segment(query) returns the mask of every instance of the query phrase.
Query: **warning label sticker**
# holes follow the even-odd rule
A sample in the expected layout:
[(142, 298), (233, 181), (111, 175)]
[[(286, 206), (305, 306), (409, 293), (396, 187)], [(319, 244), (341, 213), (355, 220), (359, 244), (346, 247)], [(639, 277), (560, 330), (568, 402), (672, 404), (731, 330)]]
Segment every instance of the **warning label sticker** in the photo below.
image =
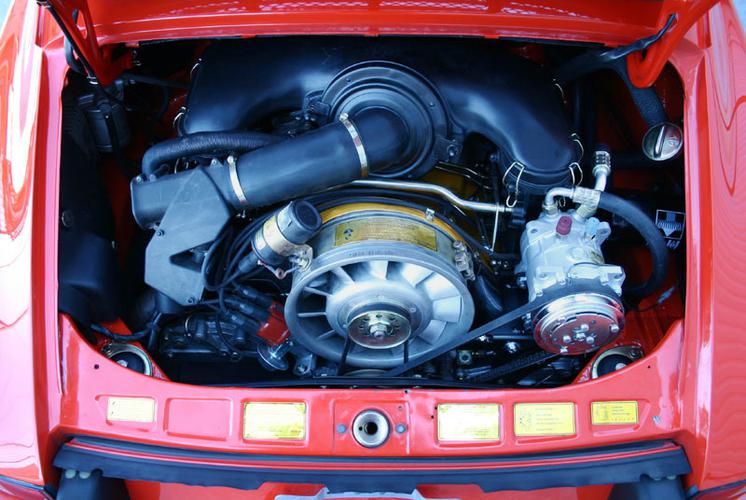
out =
[(668, 210), (659, 210), (656, 210), (655, 224), (664, 234), (668, 248), (674, 250), (679, 247), (684, 237), (686, 214), (683, 212)]
[(337, 225), (335, 229), (335, 247), (354, 242), (374, 240), (394, 241), (415, 244), (437, 252), (436, 230), (419, 222), (389, 217), (373, 217), (363, 219), (343, 222)]
[(606, 402), (592, 402), (591, 409), (592, 425), (630, 425), (638, 423), (638, 405), (637, 401), (608, 401)]
[(155, 418), (155, 400), (150, 398), (130, 397), (109, 397), (107, 403), (107, 421), (123, 421), (149, 423), (154, 422)]
[(575, 413), (575, 403), (538, 403), (534, 404), (522, 403), (514, 405), (514, 430), (516, 436), (552, 436), (572, 435), (576, 434)]
[(244, 410), (244, 439), (304, 439), (306, 431), (306, 403), (246, 403)]
[(497, 441), (500, 437), (500, 404), (439, 404), (437, 408), (438, 412), (438, 440), (443, 441)]

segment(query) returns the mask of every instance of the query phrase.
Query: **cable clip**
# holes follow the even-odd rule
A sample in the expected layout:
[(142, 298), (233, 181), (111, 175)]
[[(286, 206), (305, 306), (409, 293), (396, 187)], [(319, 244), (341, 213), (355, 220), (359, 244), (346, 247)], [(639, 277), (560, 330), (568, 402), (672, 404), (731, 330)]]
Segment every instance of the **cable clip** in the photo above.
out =
[(516, 177), (514, 190), (508, 194), (505, 204), (508, 208), (513, 208), (517, 204), (519, 192), (519, 188), (521, 177), (525, 169), (524, 165), (517, 161), (514, 161), (506, 170), (503, 176), (502, 181), (504, 186), (508, 187), (507, 180), (508, 175), (513, 168), (516, 167), (519, 169), (518, 173)]

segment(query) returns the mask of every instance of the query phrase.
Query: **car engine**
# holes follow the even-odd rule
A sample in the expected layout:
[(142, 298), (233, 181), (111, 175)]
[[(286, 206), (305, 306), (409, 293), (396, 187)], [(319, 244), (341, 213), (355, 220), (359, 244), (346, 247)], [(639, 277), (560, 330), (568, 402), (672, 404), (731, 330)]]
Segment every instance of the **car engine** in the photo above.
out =
[[(326, 38), (290, 38), (218, 41), (205, 46), (189, 73), (190, 81), (173, 119), (173, 136), (149, 144), (130, 183), (131, 212), (145, 239), (141, 262), (143, 279), (125, 321), (149, 358), (155, 358), (174, 379), (220, 381), (226, 365), (253, 381), (347, 380), (349, 384), (495, 383), (522, 386), (560, 385), (571, 382), (594, 355), (617, 344), (624, 332), (626, 312), (664, 288), (670, 267), (668, 243), (646, 206), (609, 189), (617, 153), (590, 134), (580, 134), (571, 101), (550, 65), (477, 40)], [(648, 252), (646, 272), (607, 262), (605, 247), (629, 237)], [(84, 313), (70, 305), (70, 315), (88, 318), (92, 334), (122, 342), (96, 306)], [(672, 148), (669, 132), (678, 126), (667, 122), (655, 129)], [(62, 280), (63, 291), (82, 287)], [(123, 86), (138, 84), (135, 76)]]

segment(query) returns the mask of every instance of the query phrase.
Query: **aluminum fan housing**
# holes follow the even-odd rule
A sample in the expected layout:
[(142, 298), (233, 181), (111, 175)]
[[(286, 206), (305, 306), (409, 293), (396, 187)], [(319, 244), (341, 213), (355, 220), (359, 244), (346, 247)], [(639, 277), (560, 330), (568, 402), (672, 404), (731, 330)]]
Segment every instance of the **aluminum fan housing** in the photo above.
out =
[(464, 279), (455, 262), (462, 257), (456, 234), (442, 224), (434, 224), (425, 218), (425, 212), (407, 211), (399, 207), (366, 206), (362, 207), (349, 207), (331, 220), (325, 215), (326, 222), (312, 244), (315, 257), (309, 268), (295, 274), (292, 287), (285, 306), (285, 317), (293, 339), (318, 356), (350, 366), (369, 368), (389, 368), (401, 364), (405, 358), (412, 360), (468, 331), (474, 318), (474, 304)]

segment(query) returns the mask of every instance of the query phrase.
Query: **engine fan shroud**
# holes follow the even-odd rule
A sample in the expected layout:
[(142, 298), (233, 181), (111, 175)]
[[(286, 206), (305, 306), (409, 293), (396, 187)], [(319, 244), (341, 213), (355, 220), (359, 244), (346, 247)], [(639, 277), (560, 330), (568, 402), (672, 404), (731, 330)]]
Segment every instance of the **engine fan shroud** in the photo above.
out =
[(315, 257), (309, 268), (296, 273), (285, 307), (285, 317), (293, 338), (313, 353), (339, 363), (346, 349), (345, 364), (365, 368), (390, 368), (402, 363), (406, 351), (409, 359), (414, 359), (468, 331), (474, 317), (474, 304), (464, 278), (454, 264), (457, 234), (444, 223), (427, 220), (425, 213), (400, 207), (374, 204), (350, 204), (322, 214), (324, 225), (319, 234), (311, 243)]

